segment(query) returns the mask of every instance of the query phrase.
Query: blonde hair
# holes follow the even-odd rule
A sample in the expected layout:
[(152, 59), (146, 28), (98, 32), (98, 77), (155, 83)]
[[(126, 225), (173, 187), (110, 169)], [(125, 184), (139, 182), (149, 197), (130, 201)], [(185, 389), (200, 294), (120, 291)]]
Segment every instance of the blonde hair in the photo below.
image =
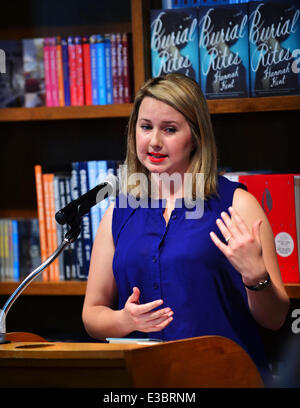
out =
[(195, 148), (191, 154), (191, 158), (188, 172), (192, 173), (192, 188), (194, 197), (196, 193), (196, 174), (201, 172), (204, 176), (204, 196), (205, 198), (217, 192), (217, 158), (216, 145), (209, 113), (206, 101), (200, 87), (197, 82), (181, 74), (174, 74), (176, 73), (150, 79), (138, 91), (134, 101), (133, 108), (128, 124), (127, 145), (127, 153), (125, 161), (125, 165), (127, 165), (127, 181), (125, 180), (127, 191), (133, 189), (126, 183), (132, 173), (144, 173), (148, 179), (148, 183), (150, 183), (150, 173), (140, 162), (137, 156), (136, 147), (136, 126), (140, 105), (145, 97), (152, 97), (171, 106), (183, 115), (187, 121), (190, 127)]

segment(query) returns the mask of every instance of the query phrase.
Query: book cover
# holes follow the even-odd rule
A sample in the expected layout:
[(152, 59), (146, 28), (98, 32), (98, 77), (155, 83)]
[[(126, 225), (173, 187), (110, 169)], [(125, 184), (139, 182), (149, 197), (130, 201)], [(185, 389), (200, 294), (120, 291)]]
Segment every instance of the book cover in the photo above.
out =
[(296, 220), (295, 193), (294, 178), (293, 174), (261, 174), (257, 175), (243, 175), (239, 176), (239, 181), (245, 185), (250, 193), (254, 195), (264, 210), (267, 216), (273, 231), (280, 270), (282, 277), (284, 283), (299, 283), (299, 271), (298, 242)]
[(34, 107), (45, 106), (46, 102), (45, 91), (44, 64), (43, 38), (33, 38), (31, 39), (23, 39), (23, 66), (25, 82), (25, 107)]
[[(49, 173), (44, 173), (42, 174), (44, 194), (45, 216), (45, 220), (47, 239), (47, 257), (51, 256), (56, 249), (54, 235), (56, 239), (56, 231), (57, 230), (53, 231), (53, 226), (52, 217), (53, 213), (52, 208), (52, 201), (53, 197), (51, 189), (52, 189), (52, 178), (53, 174)], [(54, 261), (48, 267), (49, 281), (55, 281), (57, 276), (57, 266)]]
[(70, 93), (70, 98), (71, 106), (76, 106), (78, 105), (78, 101), (77, 80), (76, 59), (76, 55), (74, 39), (71, 35), (68, 38), (68, 49), (69, 67), (69, 71)]
[(49, 38), (47, 37), (48, 38), (44, 38), (43, 44), (44, 64), (44, 72), (45, 82), (46, 102), (46, 106), (49, 107), (53, 106), (53, 99), (51, 87), (50, 66), (50, 51)]
[[(43, 184), (42, 169), (41, 165), (34, 165), (36, 193), (37, 201), (38, 218), (39, 224), (40, 241), (41, 255), (41, 259), (43, 263), (48, 257), (48, 245), (47, 234), (46, 223), (45, 202), (44, 189)], [(48, 268), (43, 273), (43, 280), (48, 281), (49, 279)]]
[[(80, 269), (81, 265), (79, 263), (77, 252), (77, 248), (78, 240), (80, 243), (80, 239), (78, 238), (77, 240), (68, 247), (68, 253), (69, 253), (71, 269), (70, 268), (71, 279), (77, 279), (80, 275)], [(64, 200), (65, 205), (66, 205), (72, 201), (71, 188), (73, 173), (72, 175), (65, 178), (65, 196), (64, 194), (65, 202)], [(81, 259), (82, 261), (82, 257), (81, 255)], [(61, 206), (64, 207), (64, 205)], [(81, 251), (82, 253), (82, 248)]]
[(270, 1), (249, 2), (249, 35), (250, 57), (251, 96), (255, 97), (266, 96), (296, 94), (300, 92), (300, 62), (299, 58), (300, 40), (300, 6), (299, 1), (286, 0), (288, 1), (268, 0)]
[(113, 97), (113, 103), (117, 104), (121, 103), (119, 99), (118, 88), (118, 78), (117, 57), (117, 48), (116, 35), (117, 34), (113, 33), (110, 35), (111, 49), (111, 63), (112, 77)]
[[(83, 258), (83, 233), (82, 228), (79, 236), (75, 242), (75, 248), (77, 260), (77, 264), (79, 265), (77, 279), (86, 279), (85, 264)], [(79, 163), (80, 162), (73, 162), (72, 164), (71, 183), (71, 196), (72, 200), (74, 200), (78, 199), (81, 194), (80, 186)]]
[(57, 61), (56, 50), (56, 38), (54, 37), (49, 37), (48, 42), (49, 40), (49, 44), (50, 66), (50, 79), (52, 96), (52, 100), (53, 106), (59, 106), (58, 81)]
[[(81, 222), (81, 227), (83, 242), (83, 256), (84, 274), (83, 278), (87, 280), (89, 269), (91, 252), (92, 248), (92, 238), (91, 219), (90, 212), (82, 217)], [(80, 196), (84, 194), (89, 190), (88, 171), (87, 162), (79, 162), (78, 169), (78, 178), (79, 176), (78, 185), (80, 193)]]
[(110, 34), (105, 34), (104, 36), (104, 40), (105, 60), (106, 82), (106, 103), (109, 104), (113, 104), (113, 89), (112, 74), (111, 53), (111, 49)]
[[(89, 161), (87, 162), (88, 168), (89, 189), (91, 189), (98, 185), (98, 174), (97, 161)], [(91, 209), (91, 217), (92, 237), (94, 242), (96, 234), (100, 222), (101, 212), (100, 214), (100, 209), (98, 205), (94, 205)]]
[(90, 38), (90, 44), (91, 64), (91, 76), (92, 96), (92, 104), (94, 105), (98, 105), (98, 96), (99, 92), (98, 87), (97, 66), (97, 40), (96, 35), (91, 35)]
[(239, 4), (235, 5), (218, 5), (211, 7), (199, 7), (199, 38), (200, 60), (201, 88), (207, 99), (238, 98), (249, 97), (249, 57), (248, 34), (248, 16), (246, 4)]
[(130, 70), (131, 66), (130, 61), (130, 38), (128, 33), (123, 33), (122, 36), (122, 44), (123, 58), (123, 62), (124, 92), (124, 103), (130, 103), (131, 101), (131, 74)]
[(158, 10), (150, 10), (150, 26), (151, 36), (150, 40), (152, 75), (154, 77), (174, 72), (182, 73), (194, 79), (199, 83), (199, 56), (198, 33), (198, 12), (196, 8), (188, 8), (190, 9)]
[(84, 87), (85, 105), (92, 105), (92, 89), (91, 68), (91, 60), (90, 43), (89, 38), (88, 36), (84, 36), (82, 37), (83, 57), (83, 67), (84, 83)]
[(57, 35), (56, 40), (56, 57), (57, 73), (58, 93), (58, 98), (59, 106), (65, 106), (64, 86), (63, 69), (63, 63), (62, 48), (61, 37)]
[(84, 81), (83, 60), (83, 55), (82, 40), (80, 36), (75, 36), (74, 39), (75, 47), (76, 69), (76, 79), (77, 99), (77, 103), (80, 107), (84, 105)]
[(5, 72), (0, 74), (0, 107), (20, 107), (24, 106), (24, 85), (23, 62), (22, 40), (1, 40), (0, 43), (1, 54), (5, 56)]
[(71, 102), (70, 97), (70, 88), (69, 67), (68, 46), (67, 38), (62, 37), (61, 40), (62, 57), (63, 75), (64, 98), (64, 102), (65, 106), (70, 106)]
[(106, 77), (105, 58), (104, 39), (103, 35), (98, 34), (100, 35), (96, 35), (96, 68), (97, 72), (98, 92), (98, 105), (105, 105), (106, 103)]
[(19, 281), (19, 252), (18, 233), (18, 221), (16, 220), (12, 220), (12, 236), (13, 256), (13, 280), (15, 281)]
[(124, 103), (124, 75), (123, 54), (123, 49), (122, 34), (120, 33), (116, 33), (116, 49), (117, 69), (117, 89), (118, 99), (119, 103)]

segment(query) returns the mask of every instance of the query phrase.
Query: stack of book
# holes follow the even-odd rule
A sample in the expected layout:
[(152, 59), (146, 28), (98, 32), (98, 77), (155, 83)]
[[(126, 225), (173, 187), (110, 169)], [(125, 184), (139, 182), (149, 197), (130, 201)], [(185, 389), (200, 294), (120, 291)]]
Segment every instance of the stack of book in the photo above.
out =
[(39, 225), (37, 219), (0, 219), (0, 281), (17, 281), (22, 280), (30, 273), (40, 265), (41, 261), (39, 235)]
[(257, 200), (265, 211), (271, 226), (274, 236), (278, 261), (282, 277), (284, 283), (300, 283), (300, 272), (299, 268), (300, 264), (300, 174), (268, 174), (245, 172), (228, 172), (223, 175), (233, 181), (238, 181), (244, 184), (248, 190)]
[(245, 4), (225, 4), (221, 1), (208, 1), (197, 7), (151, 10), (151, 43), (152, 75), (154, 77), (174, 72), (182, 73), (196, 80), (200, 84), (206, 99), (239, 98), (296, 94), (300, 93), (300, 6), (297, 0), (266, 0), (250, 2)]
[[(41, 258), (44, 262), (55, 250), (63, 240), (67, 231), (67, 226), (62, 226), (55, 222), (55, 213), (67, 205), (71, 201), (86, 193), (86, 192), (105, 180), (108, 174), (116, 174), (117, 165), (117, 161), (111, 161), (102, 160), (94, 161), (76, 162), (72, 163), (72, 169), (71, 173), (43, 173), (41, 165), (35, 165), (35, 173), (37, 200), (38, 215), (40, 235)], [(93, 241), (100, 221), (110, 202), (109, 198), (102, 201), (91, 209), (89, 213), (82, 217), (81, 226), (81, 233), (76, 242), (67, 248), (60, 257), (53, 262), (43, 273), (43, 281), (55, 281), (75, 279), (86, 280), (88, 275), (90, 259)]]
[(61, 106), (73, 106), (96, 105), (128, 103), (132, 100), (131, 73), (132, 66), (131, 59), (131, 42), (129, 33), (109, 33), (111, 34), (100, 35), (36, 38), (29, 39), (0, 41), (0, 49), (5, 60), (5, 72), (0, 75), (0, 86), (2, 90), (0, 97), (0, 107), (11, 107), (22, 106), (29, 107), (46, 106), (50, 107)]

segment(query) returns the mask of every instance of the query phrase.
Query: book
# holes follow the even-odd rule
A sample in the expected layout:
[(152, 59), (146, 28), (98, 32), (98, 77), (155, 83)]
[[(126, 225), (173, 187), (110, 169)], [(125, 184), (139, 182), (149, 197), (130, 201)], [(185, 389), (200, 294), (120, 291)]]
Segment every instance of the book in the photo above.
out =
[[(299, 187), (297, 188), (299, 177), (298, 175), (290, 174), (241, 174), (237, 173), (235, 180), (244, 184), (248, 190), (257, 200), (263, 208), (270, 223), (274, 236), (278, 261), (282, 277), (284, 283), (300, 283), (299, 266), (299, 242), (300, 238), (299, 231), (297, 233), (297, 219), (299, 223), (299, 216), (300, 208), (296, 203), (299, 198)], [(233, 173), (229, 179), (233, 180)]]
[(84, 105), (84, 77), (83, 58), (83, 54), (82, 41), (81, 36), (75, 36), (74, 39), (75, 48), (76, 70), (76, 81), (77, 101), (77, 105), (82, 106)]
[(64, 100), (64, 105), (66, 106), (70, 106), (71, 102), (70, 97), (70, 87), (69, 68), (69, 64), (68, 47), (68, 43), (67, 38), (62, 37), (61, 40), (62, 59), (63, 77)]
[(199, 32), (200, 66), (201, 86), (204, 94), (207, 99), (238, 98), (249, 97), (249, 58), (248, 35), (248, 12), (247, 5), (243, 4), (236, 5), (219, 5), (199, 8)]
[(75, 48), (74, 37), (70, 36), (68, 38), (68, 49), (69, 71), (70, 93), (70, 100), (71, 106), (77, 106), (78, 104), (78, 98), (77, 81), (77, 77), (76, 56), (76, 52)]
[(131, 51), (129, 34), (127, 33), (123, 33), (122, 36), (122, 53), (123, 75), (124, 97), (124, 103), (130, 103), (131, 101), (131, 77), (130, 66), (131, 68), (130, 59), (130, 55)]
[(58, 102), (59, 106), (65, 106), (64, 86), (64, 82), (63, 73), (64, 75), (63, 64), (62, 45), (60, 36), (56, 36), (56, 56), (57, 74), (58, 94)]
[(50, 80), (52, 96), (52, 106), (59, 106), (59, 100), (58, 79), (57, 59), (56, 52), (56, 38), (54, 37), (49, 37), (48, 40), (49, 47), (50, 67)]
[[(42, 263), (46, 260), (48, 256), (48, 245), (46, 225), (46, 218), (45, 205), (44, 192), (42, 172), (42, 169), (41, 165), (34, 165), (36, 193), (37, 201), (38, 218), (39, 224), (40, 239), (41, 257)], [(43, 273), (43, 280), (48, 281), (49, 279), (48, 268)]]
[(117, 34), (113, 33), (110, 35), (111, 53), (111, 67), (112, 77), (113, 97), (113, 103), (117, 104), (121, 103), (119, 98), (118, 83), (118, 77), (117, 56), (117, 44), (116, 35)]
[(23, 69), (25, 81), (25, 107), (34, 107), (45, 106), (46, 102), (45, 97), (45, 88), (44, 65), (43, 38), (33, 38), (31, 39), (23, 39), (22, 43), (23, 47)]
[(96, 34), (96, 73), (97, 77), (98, 95), (98, 105), (105, 105), (106, 103), (106, 79), (105, 58), (104, 39), (103, 35), (98, 34), (97, 36)]
[(20, 107), (24, 106), (24, 89), (23, 58), (22, 40), (1, 40), (0, 43), (1, 55), (5, 57), (5, 72), (0, 74), (0, 108), (13, 107)]
[(90, 45), (89, 36), (84, 36), (82, 37), (83, 57), (83, 67), (84, 83), (84, 87), (85, 105), (92, 105), (92, 88), (91, 67), (91, 56)]
[(109, 104), (113, 104), (113, 86), (112, 73), (111, 52), (111, 47), (110, 34), (105, 34), (104, 37), (104, 42), (105, 62), (105, 69), (106, 75), (105, 73), (106, 83), (106, 103)]
[(198, 13), (196, 8), (181, 9), (150, 10), (150, 27), (151, 35), (150, 40), (152, 76), (155, 77), (174, 72), (182, 73), (194, 79), (199, 83), (199, 56), (198, 33)]
[(95, 35), (91, 35), (90, 38), (90, 45), (91, 65), (91, 76), (92, 96), (92, 104), (94, 105), (98, 105), (98, 92), (99, 94), (98, 87), (97, 66), (97, 40)]
[(287, 0), (283, 2), (278, 0), (268, 0), (270, 1), (249, 2), (249, 34), (250, 56), (250, 72), (251, 96), (255, 97), (266, 96), (296, 94), (300, 92), (300, 76), (299, 61), (300, 37), (300, 6), (298, 1)]

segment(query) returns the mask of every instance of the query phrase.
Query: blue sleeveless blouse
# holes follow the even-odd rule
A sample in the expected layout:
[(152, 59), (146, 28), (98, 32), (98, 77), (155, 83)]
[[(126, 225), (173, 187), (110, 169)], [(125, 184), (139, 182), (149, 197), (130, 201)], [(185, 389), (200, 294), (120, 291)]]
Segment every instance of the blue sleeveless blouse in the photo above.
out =
[(191, 211), (184, 206), (183, 200), (176, 200), (176, 204), (167, 225), (163, 216), (164, 200), (159, 200), (158, 208), (130, 208), (120, 208), (120, 198), (117, 198), (112, 218), (112, 231), (115, 247), (113, 263), (113, 271), (118, 290), (118, 308), (123, 308), (135, 285), (141, 290), (140, 303), (145, 303), (160, 299), (164, 301), (162, 307), (169, 307), (174, 311), (173, 320), (162, 332), (148, 333), (133, 332), (128, 337), (155, 337), (166, 341), (208, 335), (217, 335), (226, 337), (236, 342), (249, 353), (264, 379), (268, 370), (268, 366), (257, 324), (249, 311), (246, 291), (239, 273), (211, 240), (209, 233), (213, 230), (220, 239), (225, 241), (215, 222), (222, 211), (227, 211), (232, 202), (234, 192), (236, 188), (247, 188), (241, 184), (229, 181), (224, 177), (218, 176), (218, 194), (204, 201), (204, 212), (202, 217), (197, 219), (186, 219), (186, 211)]

